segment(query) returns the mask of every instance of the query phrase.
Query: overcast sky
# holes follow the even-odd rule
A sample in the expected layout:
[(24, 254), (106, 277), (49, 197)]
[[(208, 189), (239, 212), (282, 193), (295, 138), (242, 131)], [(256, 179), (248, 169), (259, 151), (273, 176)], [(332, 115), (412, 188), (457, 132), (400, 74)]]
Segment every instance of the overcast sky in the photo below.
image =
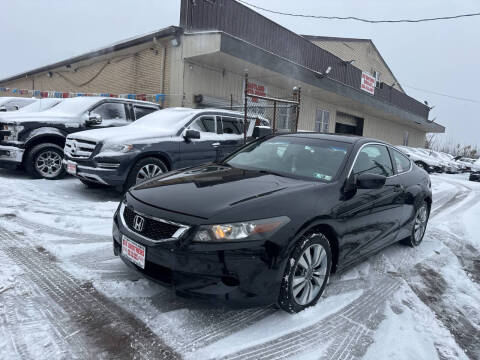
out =
[[(342, 21), (303, 19), (263, 13), (268, 17), (297, 33), (326, 36), (371, 38), (408, 94), (421, 101), (426, 100), (436, 108), (430, 114), (441, 124), (447, 126), (447, 137), (466, 143), (480, 144), (480, 94), (477, 87), (480, 82), (480, 17), (416, 24), (366, 24), (353, 21)], [(180, 0), (2, 0), (2, 37), (0, 57), (0, 79), (15, 74), (70, 57), (132, 37), (171, 25), (178, 25)], [(476, 0), (407, 0), (397, 1), (375, 0), (247, 0), (253, 4), (282, 11), (310, 14), (342, 16), (354, 16), (375, 19), (417, 18), (452, 15), (480, 11), (480, 2)], [(410, 87), (419, 88), (460, 97), (474, 99), (477, 103), (456, 100), (416, 90)]]

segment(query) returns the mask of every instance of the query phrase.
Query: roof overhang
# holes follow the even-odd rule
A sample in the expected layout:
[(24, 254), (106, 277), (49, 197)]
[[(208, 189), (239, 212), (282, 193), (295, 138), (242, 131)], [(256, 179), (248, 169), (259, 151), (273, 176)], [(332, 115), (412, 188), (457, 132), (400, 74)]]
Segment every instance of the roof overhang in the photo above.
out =
[(91, 60), (98, 61), (100, 58), (116, 52), (129, 49), (140, 45), (154, 41), (160, 41), (179, 36), (183, 33), (183, 29), (175, 26), (171, 26), (166, 28), (150, 33), (119, 42), (103, 48), (99, 49), (74, 57), (58, 62), (44, 66), (19, 74), (0, 80), (0, 83), (4, 83), (22, 78), (28, 77), (37, 74), (46, 72), (60, 67)]
[(433, 123), (422, 117), (376, 98), (361, 90), (352, 87), (327, 77), (323, 77), (318, 73), (242, 40), (220, 31), (208, 31), (210, 32), (186, 33), (184, 40), (184, 58), (189, 61), (227, 70), (241, 75), (248, 69), (249, 76), (256, 79), (264, 79), (273, 85), (285, 88), (291, 88), (298, 85), (302, 86), (302, 92), (309, 94), (316, 98), (380, 118), (390, 120), (426, 132), (444, 132), (445, 128), (439, 124)]

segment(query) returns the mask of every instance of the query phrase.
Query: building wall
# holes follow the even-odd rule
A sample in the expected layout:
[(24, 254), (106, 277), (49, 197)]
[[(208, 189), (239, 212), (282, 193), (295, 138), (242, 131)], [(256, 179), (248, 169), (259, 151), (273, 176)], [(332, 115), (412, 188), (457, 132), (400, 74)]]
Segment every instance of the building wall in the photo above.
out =
[[(424, 147), (426, 133), (405, 125), (373, 117), (367, 114), (326, 102), (318, 98), (303, 94), (301, 104), (298, 129), (305, 131), (315, 131), (315, 121), (317, 109), (327, 110), (330, 114), (329, 132), (334, 133), (337, 116), (337, 112), (353, 115), (364, 119), (363, 135), (389, 142), (394, 145), (402, 145), (406, 130), (409, 134), (409, 146)], [(199, 94), (221, 98), (228, 100), (232, 94), (235, 103), (243, 104), (243, 88), (244, 76), (220, 69), (190, 62), (184, 62), (184, 86), (183, 91), (185, 95), (183, 106), (194, 107), (193, 96)], [(256, 79), (252, 77), (249, 80), (266, 86), (268, 96), (280, 98), (291, 98), (291, 91), (271, 85), (264, 79)]]
[[(201, 94), (229, 100), (231, 96), (235, 104), (243, 104), (244, 75), (184, 60), (185, 53), (188, 42), (177, 47), (147, 44), (78, 64), (72, 64), (70, 69), (51, 69), (53, 77), (48, 77), (46, 73), (37, 74), (26, 79), (22, 79), (0, 84), (5, 87), (46, 91), (112, 93), (116, 94), (135, 93), (162, 93), (167, 94), (165, 106), (194, 107), (193, 95)], [(364, 119), (364, 136), (381, 139), (396, 145), (402, 145), (406, 130), (409, 134), (409, 146), (424, 147), (425, 133), (403, 125), (368, 116), (345, 107), (341, 107), (303, 92), (298, 130), (315, 131), (315, 121), (317, 109), (327, 110), (330, 114), (329, 131), (334, 133), (337, 112), (350, 114)], [(292, 99), (291, 87), (283, 88), (271, 85), (266, 78), (257, 79), (251, 76), (250, 81), (267, 86), (267, 95), (272, 97)], [(358, 52), (367, 50), (359, 48)]]
[[(380, 81), (385, 83), (391, 85), (397, 82), (393, 74), (382, 59), (380, 55), (370, 41), (352, 41), (312, 40), (313, 43), (341, 58), (342, 60), (347, 61), (354, 59), (355, 61), (353, 65), (361, 69), (362, 71), (367, 72), (373, 75), (373, 71), (377, 71), (381, 73)], [(402, 88), (397, 84), (393, 87), (398, 90), (404, 92)]]
[(46, 91), (73, 92), (98, 93), (129, 94), (152, 94), (169, 92), (170, 78), (166, 76), (169, 72), (162, 69), (170, 67), (170, 58), (168, 48), (160, 45), (156, 45), (152, 43), (129, 49), (124, 51), (93, 59), (87, 62), (72, 64), (70, 70), (65, 67), (51, 69), (52, 77), (48, 76), (46, 72), (37, 74), (24, 78), (0, 84), (5, 87)]

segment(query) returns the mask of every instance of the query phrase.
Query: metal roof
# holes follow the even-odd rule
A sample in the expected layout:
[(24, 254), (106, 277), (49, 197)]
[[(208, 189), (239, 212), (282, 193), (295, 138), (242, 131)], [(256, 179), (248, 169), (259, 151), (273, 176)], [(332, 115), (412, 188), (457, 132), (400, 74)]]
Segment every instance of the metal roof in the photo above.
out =
[(150, 33), (127, 39), (99, 49), (77, 56), (58, 62), (44, 66), (6, 78), (0, 79), (0, 83), (2, 83), (22, 78), (35, 74), (48, 71), (52, 69), (76, 63), (100, 56), (108, 54), (134, 46), (138, 45), (162, 38), (179, 35), (183, 33), (183, 29), (176, 26), (169, 26), (169, 27)]

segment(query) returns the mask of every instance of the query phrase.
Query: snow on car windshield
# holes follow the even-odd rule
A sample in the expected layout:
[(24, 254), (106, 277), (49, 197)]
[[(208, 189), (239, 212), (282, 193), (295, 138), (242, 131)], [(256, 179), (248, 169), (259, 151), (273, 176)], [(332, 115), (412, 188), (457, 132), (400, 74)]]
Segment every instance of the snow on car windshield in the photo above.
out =
[(329, 182), (336, 176), (350, 148), (350, 144), (334, 141), (291, 137), (279, 138), (278, 137), (262, 142), (256, 142), (226, 160), (227, 164), (233, 167), (244, 169), (257, 170), (275, 173), (287, 176), (306, 178)]
[(162, 127), (170, 129), (175, 128), (179, 128), (185, 125), (191, 118), (194, 112), (181, 109), (166, 109), (157, 111), (145, 116), (138, 120), (134, 122), (131, 126), (142, 127), (153, 127), (157, 128)]

